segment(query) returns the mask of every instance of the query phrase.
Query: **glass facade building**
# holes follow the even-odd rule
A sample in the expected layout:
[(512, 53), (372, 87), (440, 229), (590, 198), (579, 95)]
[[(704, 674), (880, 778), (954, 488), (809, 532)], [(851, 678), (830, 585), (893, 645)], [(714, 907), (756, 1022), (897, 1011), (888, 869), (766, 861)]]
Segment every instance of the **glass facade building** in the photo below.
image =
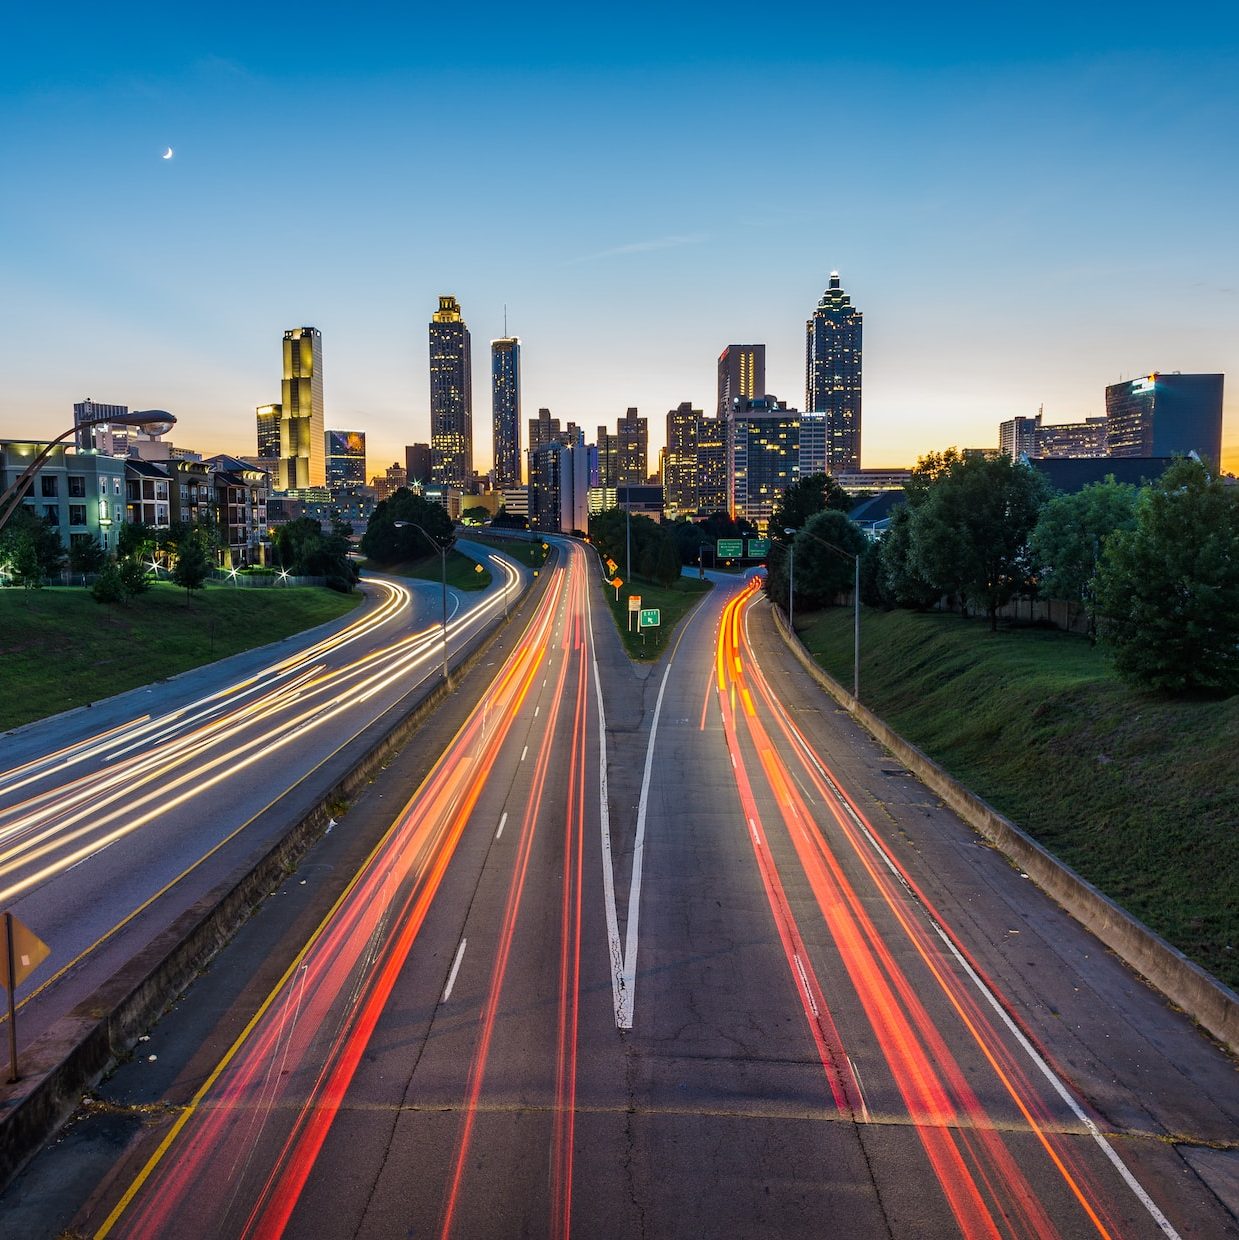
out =
[(433, 485), (466, 491), (472, 479), (473, 463), (471, 359), (470, 335), (455, 296), (441, 296), (429, 326), (429, 344), (432, 474)]
[(364, 486), (366, 481), (366, 440), (364, 431), (328, 430), (326, 434), (326, 485), (333, 496), (354, 492)]
[(824, 459), (819, 462), (811, 446), (810, 453), (811, 472), (841, 473), (858, 471), (861, 466), (862, 341), (863, 316), (840, 286), (839, 274), (832, 271), (828, 287), (806, 325), (806, 412), (824, 415)]
[(766, 533), (770, 518), (784, 491), (800, 478), (800, 447), (799, 442), (801, 414), (771, 397), (736, 402), (729, 419), (727, 444), (730, 510), (733, 517), (746, 519), (754, 524), (762, 534)]
[(494, 450), (494, 485), (496, 489), (519, 486), (521, 482), (521, 444), (520, 339), (512, 337), (505, 337), (491, 341), (492, 403), (492, 426)]
[(1106, 437), (1109, 455), (1116, 457), (1167, 457), (1195, 452), (1215, 469), (1219, 466), (1221, 457), (1223, 374), (1183, 374), (1177, 373), (1152, 373), (1135, 380), (1106, 386)]

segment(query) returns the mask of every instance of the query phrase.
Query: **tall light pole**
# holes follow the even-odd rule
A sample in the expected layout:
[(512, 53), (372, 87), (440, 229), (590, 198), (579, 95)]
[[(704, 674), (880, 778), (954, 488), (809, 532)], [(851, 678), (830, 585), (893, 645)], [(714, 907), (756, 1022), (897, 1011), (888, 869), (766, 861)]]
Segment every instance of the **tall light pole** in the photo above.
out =
[(448, 647), (448, 624), (446, 574), (446, 555), (449, 548), (447, 544), (441, 545), (417, 522), (395, 520), (392, 525), (397, 528), (412, 527), (418, 529), (423, 536), (440, 555), (441, 561), (442, 611), (443, 680), (446, 684), (449, 680)]
[(176, 423), (175, 415), (162, 411), (136, 411), (122, 415), (111, 415), (83, 421), (72, 426), (43, 447), (13, 484), (0, 497), (0, 531), (5, 526), (20, 505), (36, 474), (50, 456), (57, 445), (81, 429), (88, 429), (102, 425), (120, 425), (142, 427), (160, 426), (166, 430)]
[[(859, 703), (860, 663), (860, 556), (837, 546), (804, 528), (797, 530), (786, 528), (784, 532), (790, 535), (804, 535), (815, 540), (836, 553), (852, 560), (854, 565), (854, 648), (853, 671), (853, 696)], [(791, 612), (791, 589), (789, 584), (789, 626), (793, 632)], [(791, 559), (794, 549), (794, 542), (789, 549), (789, 581), (791, 577)]]

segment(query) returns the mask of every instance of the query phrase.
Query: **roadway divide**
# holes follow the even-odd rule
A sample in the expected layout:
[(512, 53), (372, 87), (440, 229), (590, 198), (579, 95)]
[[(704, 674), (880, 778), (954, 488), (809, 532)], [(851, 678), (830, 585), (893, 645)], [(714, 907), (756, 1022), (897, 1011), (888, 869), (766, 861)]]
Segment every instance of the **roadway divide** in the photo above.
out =
[(1239, 1055), (1239, 996), (1095, 887), (886, 724), (817, 664), (797, 635), (791, 632), (780, 609), (770, 606), (775, 627), (794, 656), (821, 687), (904, 766), (976, 832), (993, 845), (1077, 921), (1166, 998), (1222, 1044), (1231, 1054)]
[[(536, 611), (550, 576), (544, 572), (516, 599), (509, 617), (499, 616), (453, 656), (450, 682), (439, 681), (393, 722), (380, 718), (359, 736), (352, 763), (289, 827), (282, 837), (251, 867), (224, 880), (24, 1051), (19, 1064), (22, 1074), (16, 1085), (0, 1085), (0, 1192), (80, 1106), (83, 1096), (132, 1051), (142, 1034), (165, 1012), (333, 825), (333, 818), (438, 711), (508, 629), (517, 633)], [(546, 562), (553, 563), (557, 553), (553, 547)]]

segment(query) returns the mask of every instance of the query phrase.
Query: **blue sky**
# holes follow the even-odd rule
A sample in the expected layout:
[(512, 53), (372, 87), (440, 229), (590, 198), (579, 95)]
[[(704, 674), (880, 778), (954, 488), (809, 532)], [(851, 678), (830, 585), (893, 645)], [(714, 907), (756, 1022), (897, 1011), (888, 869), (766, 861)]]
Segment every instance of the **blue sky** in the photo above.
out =
[(637, 404), (660, 442), (664, 412), (684, 399), (711, 408), (716, 354), (730, 341), (767, 343), (769, 390), (799, 406), (803, 397), (803, 324), (835, 267), (865, 315), (864, 463), (902, 464), (933, 448), (995, 444), (998, 420), (1044, 407), (1050, 421), (1101, 413), (1104, 384), (1149, 370), (1223, 370), (1231, 376), (1225, 437), (1239, 455), (1238, 19), (1222, 6), (926, 6), (637, 6), (584, 12), (581, 6), (368, 7), (360, 16), (334, 6), (177, 8), (70, 4), (13, 18), (0, 57), (0, 270), (6, 295), (0, 308), (0, 435), (58, 432), (81, 397), (174, 411), (178, 442), (207, 451), (253, 451), (253, 406), (279, 398), (279, 344), (284, 328), (310, 323), (323, 331), (328, 426), (367, 431), (373, 471), (428, 434), (427, 321), (441, 293), (459, 297), (474, 338), (476, 463), (489, 464), (488, 341), (508, 325), (523, 341), (525, 415), (542, 405), (591, 429)]

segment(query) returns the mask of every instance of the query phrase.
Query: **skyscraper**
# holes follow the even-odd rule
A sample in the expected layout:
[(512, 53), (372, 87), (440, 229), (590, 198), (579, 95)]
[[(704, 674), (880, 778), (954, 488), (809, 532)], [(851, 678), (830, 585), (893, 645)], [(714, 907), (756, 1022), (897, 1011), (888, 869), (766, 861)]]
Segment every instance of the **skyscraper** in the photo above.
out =
[(1115, 457), (1167, 457), (1195, 452), (1215, 469), (1220, 465), (1224, 376), (1220, 374), (1182, 374), (1177, 373), (1153, 373), (1135, 380), (1107, 386), (1105, 394), (1108, 454)]
[(772, 396), (734, 402), (729, 416), (727, 453), (731, 512), (734, 517), (749, 520), (765, 535), (772, 514), (784, 491), (799, 479), (801, 415)]
[[(820, 461), (811, 441), (801, 460), (813, 472), (841, 473), (858, 471), (861, 465), (862, 314), (841, 289), (839, 274), (832, 271), (829, 284), (813, 314), (806, 322), (806, 413), (825, 415), (820, 427), (823, 449)], [(807, 419), (805, 429), (813, 439), (813, 419)]]
[(520, 339), (512, 337), (505, 337), (491, 341), (492, 403), (494, 458), (494, 485), (496, 489), (519, 486), (521, 482), (521, 464)]
[(281, 405), (277, 403), (258, 406), (256, 410), (257, 450), (258, 458), (277, 462), (280, 455), (280, 424), (282, 409)]
[(694, 513), (698, 510), (698, 461), (697, 448), (702, 411), (693, 409), (690, 402), (682, 402), (677, 408), (669, 411), (666, 418), (666, 445), (662, 457), (662, 477), (665, 510), (671, 515)]
[(284, 490), (326, 486), (321, 332), (309, 326), (289, 330), (284, 333), (282, 350), (283, 367), (278, 480), (278, 489)]
[(724, 348), (718, 359), (718, 400), (716, 414), (718, 418), (725, 419), (735, 399), (752, 399), (765, 394), (765, 344), (730, 344)]
[(441, 296), (429, 327), (432, 481), (435, 485), (465, 490), (471, 479), (473, 467), (471, 361), (470, 334), (463, 320), (459, 303), (454, 296)]
[(326, 434), (326, 463), (327, 485), (333, 497), (353, 494), (366, 484), (366, 437), (364, 431), (329, 430)]
[(624, 416), (617, 419), (617, 434), (619, 446), (617, 485), (644, 485), (648, 479), (648, 418), (639, 417), (637, 407), (629, 407)]

